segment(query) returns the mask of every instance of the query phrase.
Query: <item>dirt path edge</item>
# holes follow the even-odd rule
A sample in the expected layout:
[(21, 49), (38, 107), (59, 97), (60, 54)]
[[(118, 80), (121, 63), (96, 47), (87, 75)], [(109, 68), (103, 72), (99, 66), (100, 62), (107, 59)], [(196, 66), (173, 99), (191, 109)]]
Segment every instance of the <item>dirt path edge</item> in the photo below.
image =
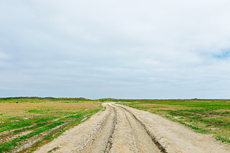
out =
[(145, 126), (150, 135), (154, 136), (154, 138), (164, 148), (166, 152), (171, 153), (195, 153), (193, 152), (200, 153), (229, 153), (230, 151), (226, 146), (220, 142), (216, 141), (210, 134), (205, 134), (197, 133), (178, 123), (174, 122), (171, 121), (167, 119), (152, 113), (135, 109), (127, 106), (115, 104), (126, 109), (136, 116), (136, 118), (142, 122)]

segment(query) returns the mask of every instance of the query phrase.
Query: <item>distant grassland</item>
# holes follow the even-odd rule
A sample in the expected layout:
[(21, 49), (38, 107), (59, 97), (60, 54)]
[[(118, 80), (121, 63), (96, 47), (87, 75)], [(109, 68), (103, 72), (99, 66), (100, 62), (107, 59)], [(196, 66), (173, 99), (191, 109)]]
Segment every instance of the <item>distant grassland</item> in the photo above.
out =
[(44, 98), (38, 97), (8, 97), (6, 98), (0, 98), (0, 103), (15, 103), (26, 102), (33, 103), (50, 102), (62, 102), (67, 103), (72, 102), (77, 103), (75, 102), (90, 101), (94, 101), (92, 100), (81, 97), (82, 98), (61, 98), (45, 97)]
[(204, 99), (172, 100), (124, 100), (120, 99), (115, 101), (121, 104), (129, 106), (134, 108), (151, 112), (167, 118), (173, 121), (178, 122), (192, 129), (197, 132), (202, 133), (213, 134), (217, 140), (219, 140), (223, 142), (230, 143), (230, 100), (214, 100)]
[[(23, 97), (17, 98), (11, 97), (13, 98), (4, 98), (0, 99), (0, 152), (6, 152), (18, 150), (21, 152), (30, 152), (34, 150), (38, 147), (50, 141), (71, 127), (75, 126), (89, 118), (93, 114), (97, 112), (103, 108), (98, 102), (82, 98), (55, 98)], [(26, 149), (20, 149), (23, 145), (27, 144), (32, 141), (37, 141)]]

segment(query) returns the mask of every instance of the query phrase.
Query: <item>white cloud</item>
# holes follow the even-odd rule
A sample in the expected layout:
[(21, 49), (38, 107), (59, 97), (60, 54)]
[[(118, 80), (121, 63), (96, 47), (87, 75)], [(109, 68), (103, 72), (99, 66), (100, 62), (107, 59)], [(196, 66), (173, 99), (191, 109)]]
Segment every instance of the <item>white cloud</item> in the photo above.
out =
[[(180, 0), (172, 1), (168, 0), (158, 1), (133, 1), (129, 0), (121, 1), (78, 1), (70, 0), (64, 1), (58, 0), (22, 1), (0, 1), (0, 50), (4, 50), (6, 54), (0, 53), (0, 60), (5, 60), (0, 69), (1, 74), (0, 83), (1, 87), (9, 86), (11, 90), (4, 92), (6, 96), (17, 92), (23, 94), (33, 87), (39, 96), (87, 96), (91, 98), (107, 97), (128, 98), (190, 98), (194, 97), (209, 98), (228, 98), (230, 71), (229, 67), (230, 59), (223, 56), (223, 51), (230, 50), (230, 9), (230, 2), (226, 0), (204, 0), (184, 1)], [(12, 74), (15, 74), (15, 78), (9, 79)], [(58, 86), (60, 91), (55, 92)], [(42, 89), (47, 89), (46, 93)], [(25, 89), (19, 92), (21, 88)]]

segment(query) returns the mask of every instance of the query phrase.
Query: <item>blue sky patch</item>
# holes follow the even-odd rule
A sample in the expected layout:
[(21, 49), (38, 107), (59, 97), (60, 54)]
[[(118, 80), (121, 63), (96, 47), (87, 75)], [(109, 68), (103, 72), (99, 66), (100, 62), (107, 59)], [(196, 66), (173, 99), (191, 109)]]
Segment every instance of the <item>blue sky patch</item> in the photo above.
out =
[(221, 59), (230, 57), (230, 50), (225, 50), (223, 51), (219, 54), (215, 54), (214, 57), (217, 58)]

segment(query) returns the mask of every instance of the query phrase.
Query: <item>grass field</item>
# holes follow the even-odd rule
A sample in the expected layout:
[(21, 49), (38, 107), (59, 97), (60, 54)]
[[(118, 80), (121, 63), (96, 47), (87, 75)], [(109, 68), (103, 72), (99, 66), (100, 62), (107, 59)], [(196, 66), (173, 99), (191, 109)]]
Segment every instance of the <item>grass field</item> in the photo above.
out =
[[(97, 112), (102, 109), (102, 106), (96, 102), (85, 99), (56, 98), (37, 98), (39, 97), (26, 98), (20, 97), (22, 98), (6, 98), (0, 99), (0, 152), (6, 152), (14, 150), (21, 152), (30, 152), (34, 150), (38, 147), (50, 141), (62, 133), (69, 128), (77, 125), (88, 118), (93, 114)], [(22, 146), (32, 142), (36, 142), (27, 148), (21, 149)]]
[(151, 112), (167, 118), (173, 121), (178, 122), (188, 127), (197, 132), (202, 133), (213, 134), (216, 139), (226, 143), (230, 143), (230, 100), (211, 100), (193, 99), (188, 100), (114, 100), (121, 104), (129, 106), (134, 108)]

